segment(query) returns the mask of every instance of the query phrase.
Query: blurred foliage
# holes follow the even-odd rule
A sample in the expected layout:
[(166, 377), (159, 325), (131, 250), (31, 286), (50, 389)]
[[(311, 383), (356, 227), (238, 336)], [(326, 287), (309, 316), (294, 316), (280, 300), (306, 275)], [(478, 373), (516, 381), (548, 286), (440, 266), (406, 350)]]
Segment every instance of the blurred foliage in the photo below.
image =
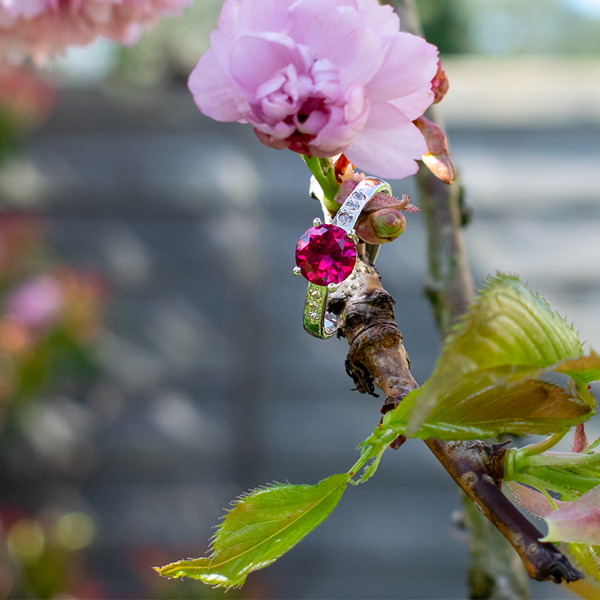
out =
[[(35, 473), (34, 463), (40, 462), (44, 473), (52, 472), (61, 463), (67, 469), (73, 464), (68, 457), (86, 458), (90, 451), (90, 441), (83, 438), (87, 432), (78, 398), (100, 372), (95, 359), (95, 349), (108, 296), (106, 283), (96, 274), (63, 266), (44, 240), (44, 223), (35, 213), (20, 211), (5, 211), (0, 213), (0, 472), (3, 484), (0, 500), (0, 598), (52, 598), (68, 593), (70, 597), (102, 597), (102, 586), (90, 569), (90, 561), (85, 550), (95, 541), (97, 525), (81, 500), (64, 502), (45, 499), (41, 489), (47, 480), (26, 477), (22, 482), (24, 462), (10, 463), (16, 449), (26, 447), (27, 468)], [(20, 141), (23, 129), (14, 124), (10, 111), (5, 111), (6, 121), (12, 123), (10, 145), (4, 145), (7, 155), (11, 147)], [(74, 426), (78, 417), (84, 428), (77, 432)]]
[(425, 38), (439, 48), (441, 54), (463, 54), (473, 52), (473, 47), (468, 35), (469, 17), (463, 9), (461, 0), (447, 0), (443, 2), (436, 0), (416, 0), (417, 7)]
[[(600, 54), (600, 19), (594, 20), (577, 11), (569, 0), (458, 0), (416, 0), (426, 39), (439, 47), (442, 54), (481, 54), (504, 55), (535, 54)], [(217, 27), (218, 14), (224, 0), (195, 0), (180, 18), (165, 19), (151, 32), (144, 34), (136, 45), (130, 48), (118, 47), (117, 66), (113, 74), (113, 82), (144, 87), (177, 83), (184, 84), (199, 58), (209, 48), (209, 32)]]
[(448, 0), (442, 3), (436, 0), (416, 0), (426, 39), (439, 47), (442, 54), (461, 54), (466, 53), (504, 55), (535, 54), (600, 54), (600, 18), (591, 18), (576, 10), (573, 2), (565, 0), (529, 0), (525, 2), (518, 0)]

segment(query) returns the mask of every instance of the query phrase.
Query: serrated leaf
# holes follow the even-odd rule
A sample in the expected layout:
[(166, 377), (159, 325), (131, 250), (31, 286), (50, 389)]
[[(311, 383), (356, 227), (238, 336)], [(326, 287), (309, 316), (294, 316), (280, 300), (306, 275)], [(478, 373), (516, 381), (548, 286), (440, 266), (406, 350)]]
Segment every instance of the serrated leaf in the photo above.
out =
[[(491, 280), (470, 312), (447, 342), (433, 374), (423, 387), (408, 394), (398, 406), (384, 416), (382, 423), (364, 443), (380, 448), (401, 434), (424, 439), (431, 438), (450, 440), (489, 438), (502, 433), (521, 434), (548, 434), (567, 429), (584, 421), (592, 415), (595, 403), (587, 388), (587, 383), (600, 377), (600, 357), (592, 353), (589, 357), (581, 356), (581, 345), (574, 330), (544, 302), (530, 292), (514, 277), (500, 276)], [(566, 379), (564, 386), (546, 379)]]
[[(376, 448), (369, 446), (365, 446), (361, 460), (364, 460), (363, 471), (361, 475), (357, 481), (352, 480), (351, 483), (356, 485), (367, 482), (374, 474), (377, 470), (383, 454), (387, 448), (387, 445), (380, 448)], [(353, 469), (352, 476), (356, 474)]]
[(599, 438), (593, 442), (587, 449), (582, 452), (585, 453), (590, 453), (594, 450), (598, 448), (599, 445), (600, 447), (600, 438)]
[[(417, 392), (419, 397), (409, 421), (408, 434), (412, 436), (423, 424), (435, 408), (441, 405), (448, 407), (468, 398), (475, 391), (490, 386), (501, 388), (502, 384), (517, 381), (565, 360), (581, 357), (582, 347), (576, 332), (544, 301), (530, 292), (516, 277), (500, 275), (490, 279), (482, 293), (445, 344), (443, 352), (431, 377)], [(467, 411), (475, 410), (475, 405), (468, 402), (462, 406)]]
[(280, 484), (258, 489), (238, 499), (225, 517), (213, 539), (211, 556), (197, 559), (182, 560), (156, 569), (161, 575), (169, 577), (190, 577), (218, 587), (240, 587), (250, 572), (266, 567), (288, 551), (325, 520), (333, 510), (343, 494), (350, 479), (348, 473), (330, 476), (315, 486)]
[[(482, 381), (483, 377), (478, 377), (470, 384), (465, 383), (459, 390), (465, 395), (452, 402), (453, 398), (437, 405), (418, 430), (412, 433), (412, 437), (423, 439), (431, 438), (449, 440), (486, 439), (504, 433), (523, 435), (536, 434), (549, 434), (571, 427), (592, 416), (592, 409), (575, 391), (538, 379), (526, 379), (520, 382), (504, 384)], [(407, 432), (413, 406), (419, 401), (418, 389), (406, 396), (402, 403), (384, 417), (382, 425), (373, 433), (376, 438), (388, 439)]]

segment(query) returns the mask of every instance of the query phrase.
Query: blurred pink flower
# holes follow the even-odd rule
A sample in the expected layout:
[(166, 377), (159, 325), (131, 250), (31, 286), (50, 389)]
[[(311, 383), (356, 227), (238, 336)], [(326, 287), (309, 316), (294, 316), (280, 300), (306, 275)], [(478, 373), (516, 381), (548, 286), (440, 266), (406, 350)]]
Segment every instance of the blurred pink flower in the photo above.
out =
[(9, 62), (19, 62), (30, 55), (36, 63), (42, 62), (48, 58), (61, 53), (69, 46), (85, 45), (93, 41), (96, 37), (101, 36), (129, 45), (134, 43), (142, 32), (154, 26), (161, 17), (177, 14), (190, 3), (190, 0), (0, 0), (0, 57)]
[(42, 122), (51, 112), (55, 106), (57, 93), (54, 87), (33, 70), (25, 67), (13, 68), (0, 68), (0, 118), (6, 119), (19, 130), (29, 128)]
[(567, 503), (544, 517), (548, 527), (548, 533), (544, 541), (559, 541), (581, 543), (596, 545), (600, 544), (600, 487), (599, 485), (573, 502)]
[(60, 282), (48, 275), (42, 275), (28, 281), (10, 292), (6, 300), (6, 312), (11, 316), (29, 327), (45, 330), (49, 328), (57, 321), (63, 308), (64, 300)]
[(189, 79), (189, 87), (200, 110), (217, 121), (238, 121), (251, 124), (260, 140), (268, 146), (323, 158), (343, 153), (360, 169), (382, 177), (402, 178), (417, 172), (417, 160), (428, 151), (425, 140), (413, 123), (434, 100), (432, 81), (438, 69), (437, 48), (421, 38), (399, 31), (399, 19), (390, 6), (380, 6), (376, 0), (226, 0), (221, 11), (218, 30), (211, 33), (211, 49), (203, 55)]

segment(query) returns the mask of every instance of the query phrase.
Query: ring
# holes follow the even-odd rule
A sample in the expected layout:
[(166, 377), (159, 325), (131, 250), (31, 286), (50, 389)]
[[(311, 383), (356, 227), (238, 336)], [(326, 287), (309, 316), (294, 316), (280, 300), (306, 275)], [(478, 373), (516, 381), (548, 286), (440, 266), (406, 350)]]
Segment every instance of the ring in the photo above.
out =
[(348, 278), (354, 270), (357, 259), (357, 247), (358, 239), (354, 227), (362, 210), (376, 193), (393, 194), (390, 185), (379, 178), (367, 177), (359, 183), (342, 205), (330, 223), (325, 224), (317, 217), (313, 222), (313, 227), (309, 229), (301, 236), (296, 248), (296, 266), (293, 270), (294, 275), (302, 275), (309, 281), (304, 306), (304, 329), (313, 336), (325, 339), (331, 337), (338, 329), (337, 316), (327, 312), (328, 293), (334, 291), (338, 285)]

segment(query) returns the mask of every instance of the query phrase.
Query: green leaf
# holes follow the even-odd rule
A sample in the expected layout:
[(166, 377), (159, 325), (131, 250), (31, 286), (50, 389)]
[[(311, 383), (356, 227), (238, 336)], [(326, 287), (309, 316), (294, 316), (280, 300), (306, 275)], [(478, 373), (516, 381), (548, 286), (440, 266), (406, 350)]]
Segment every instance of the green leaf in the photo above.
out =
[[(436, 407), (448, 407), (462, 402), (462, 408), (454, 412), (454, 418), (480, 407), (484, 409), (480, 402), (491, 398), (487, 396), (474, 403), (469, 401), (469, 397), (476, 391), (489, 387), (505, 388), (508, 383), (520, 380), (537, 371), (568, 359), (582, 356), (582, 347), (576, 332), (541, 299), (533, 294), (515, 277), (503, 275), (490, 279), (478, 299), (446, 342), (441, 356), (432, 375), (418, 392), (419, 398), (409, 422), (408, 432), (411, 436), (418, 430)], [(444, 417), (444, 409), (437, 417)]]
[(240, 587), (250, 572), (266, 567), (288, 551), (325, 520), (333, 510), (343, 494), (350, 479), (350, 474), (338, 474), (325, 479), (315, 486), (280, 484), (258, 489), (238, 499), (225, 517), (213, 539), (212, 554), (208, 557), (179, 561), (156, 569), (161, 575), (171, 577), (191, 577), (219, 587)]
[(584, 453), (590, 453), (594, 450), (599, 446), (600, 446), (600, 438), (599, 438), (593, 442), (587, 449), (582, 452)]
[(387, 445), (379, 446), (370, 446), (363, 443), (361, 457), (351, 470), (349, 473), (352, 477), (357, 474), (363, 469), (362, 475), (356, 480), (349, 481), (354, 485), (358, 485), (367, 481), (374, 475), (377, 470), (383, 454), (387, 448)]
[(505, 471), (505, 475), (513, 480), (543, 489), (548, 489), (561, 494), (562, 499), (572, 501), (577, 499), (580, 495), (592, 490), (600, 484), (600, 455), (595, 454), (562, 452), (546, 452), (539, 454), (528, 455), (525, 448), (520, 450), (508, 450), (515, 454), (510, 469)]
[[(567, 543), (568, 552), (578, 565), (584, 569), (586, 573), (592, 580), (587, 582), (593, 586), (593, 591), (600, 596), (600, 588), (597, 583), (600, 583), (600, 569), (599, 565), (600, 547), (581, 543)], [(599, 597), (590, 595), (585, 597)]]
[[(587, 389), (587, 383), (600, 377), (600, 357), (594, 354), (583, 358), (581, 344), (575, 331), (541, 299), (530, 292), (514, 277), (501, 275), (490, 280), (475, 304), (448, 339), (432, 376), (421, 388), (408, 394), (399, 406), (385, 415), (383, 421), (366, 443), (382, 446), (401, 434), (424, 439), (433, 438), (449, 440), (487, 438), (503, 433), (522, 434), (548, 434), (567, 429), (589, 418), (595, 404)], [(570, 378), (564, 386), (546, 379), (558, 376)]]

